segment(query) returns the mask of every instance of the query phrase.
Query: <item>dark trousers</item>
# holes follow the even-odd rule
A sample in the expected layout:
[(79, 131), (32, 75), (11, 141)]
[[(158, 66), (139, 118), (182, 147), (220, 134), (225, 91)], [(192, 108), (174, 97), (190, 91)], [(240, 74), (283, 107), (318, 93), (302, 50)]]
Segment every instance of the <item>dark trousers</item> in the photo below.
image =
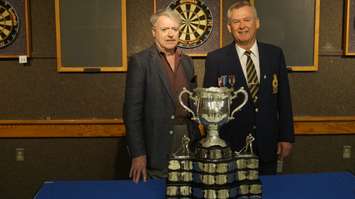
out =
[(277, 159), (273, 161), (263, 162), (265, 161), (259, 161), (259, 175), (276, 175), (277, 171)]

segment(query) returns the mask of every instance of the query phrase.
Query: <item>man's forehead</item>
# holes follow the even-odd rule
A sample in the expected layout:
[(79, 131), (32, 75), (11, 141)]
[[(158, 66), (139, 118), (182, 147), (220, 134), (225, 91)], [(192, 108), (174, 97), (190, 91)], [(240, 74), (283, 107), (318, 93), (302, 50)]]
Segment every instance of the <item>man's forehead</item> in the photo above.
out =
[(157, 21), (155, 25), (159, 27), (178, 27), (178, 23), (174, 20), (168, 17), (164, 16), (160, 16)]
[(247, 6), (243, 6), (243, 7), (233, 9), (231, 12), (231, 17), (234, 18), (241, 18), (254, 17), (254, 13), (251, 7)]

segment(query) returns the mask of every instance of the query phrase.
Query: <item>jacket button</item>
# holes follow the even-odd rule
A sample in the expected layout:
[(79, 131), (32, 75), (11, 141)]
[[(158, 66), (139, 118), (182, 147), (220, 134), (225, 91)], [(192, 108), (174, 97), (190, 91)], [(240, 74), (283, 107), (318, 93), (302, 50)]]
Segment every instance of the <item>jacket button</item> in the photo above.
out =
[(255, 112), (258, 112), (258, 108), (255, 108)]
[(256, 127), (257, 126), (253, 125), (253, 129), (256, 129)]
[(171, 119), (174, 120), (175, 119), (175, 115), (171, 115)]
[(170, 130), (169, 133), (171, 135), (175, 134), (174, 133), (173, 130)]

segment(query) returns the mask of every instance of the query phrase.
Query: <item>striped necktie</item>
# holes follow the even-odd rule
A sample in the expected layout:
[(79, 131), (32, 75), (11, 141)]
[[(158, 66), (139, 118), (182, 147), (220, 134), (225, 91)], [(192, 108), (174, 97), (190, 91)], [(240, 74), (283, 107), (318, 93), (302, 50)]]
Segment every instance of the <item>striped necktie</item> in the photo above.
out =
[(255, 67), (253, 62), (250, 56), (251, 52), (252, 51), (245, 51), (245, 55), (247, 56), (246, 68), (247, 74), (247, 79), (248, 85), (250, 92), (251, 95), (254, 102), (256, 102), (257, 98), (257, 96), (256, 98), (259, 88), (259, 83)]

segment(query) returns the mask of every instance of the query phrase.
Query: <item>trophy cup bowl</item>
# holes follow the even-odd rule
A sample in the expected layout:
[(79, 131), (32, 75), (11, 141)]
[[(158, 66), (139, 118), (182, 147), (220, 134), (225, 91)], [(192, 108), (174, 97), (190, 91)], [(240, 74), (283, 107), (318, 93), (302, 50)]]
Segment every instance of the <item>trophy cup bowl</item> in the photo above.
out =
[[(248, 99), (248, 95), (244, 88), (242, 87), (235, 92), (232, 88), (222, 87), (211, 87), (209, 88), (196, 88), (192, 92), (183, 87), (183, 89), (179, 96), (179, 101), (182, 107), (192, 114), (192, 119), (206, 126), (207, 128), (207, 137), (203, 139), (199, 142), (203, 145), (202, 146), (207, 148), (212, 146), (216, 146), (227, 147), (225, 141), (220, 138), (218, 132), (218, 127), (226, 123), (234, 118), (234, 114), (243, 107), (246, 103)], [(193, 101), (196, 108), (196, 113), (183, 103), (182, 97), (184, 94), (188, 94), (190, 99)], [(238, 106), (231, 112), (230, 108), (232, 103), (232, 100), (238, 96), (239, 94), (243, 94), (244, 96), (243, 102)]]

